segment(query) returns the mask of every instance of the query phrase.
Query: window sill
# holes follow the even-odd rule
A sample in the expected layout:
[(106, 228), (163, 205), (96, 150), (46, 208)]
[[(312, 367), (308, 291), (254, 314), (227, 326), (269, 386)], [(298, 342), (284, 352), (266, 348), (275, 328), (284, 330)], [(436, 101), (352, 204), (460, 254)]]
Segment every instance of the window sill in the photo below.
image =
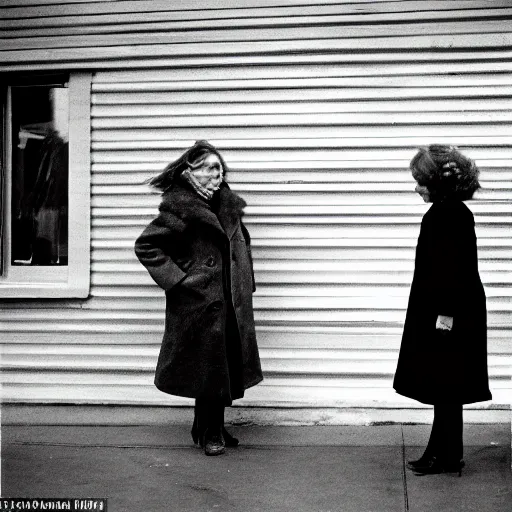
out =
[(89, 295), (89, 283), (77, 284), (69, 287), (68, 283), (42, 283), (10, 282), (8, 283), (0, 283), (0, 299), (23, 298), (37, 299), (38, 298), (87, 298)]

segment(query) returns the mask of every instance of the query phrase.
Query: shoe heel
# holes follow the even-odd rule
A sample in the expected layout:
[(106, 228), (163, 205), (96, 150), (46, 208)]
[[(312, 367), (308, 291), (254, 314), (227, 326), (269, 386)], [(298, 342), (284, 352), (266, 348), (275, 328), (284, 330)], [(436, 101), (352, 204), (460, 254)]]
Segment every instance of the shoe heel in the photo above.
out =
[(449, 473), (450, 471), (450, 470), (458, 475), (458, 477), (461, 477), (462, 475), (462, 469), (464, 468), (465, 464), (463, 460), (461, 460), (457, 466), (452, 468), (448, 468)]
[(239, 440), (231, 435), (223, 426), (222, 431), (222, 432), (226, 447), (238, 447), (239, 445)]

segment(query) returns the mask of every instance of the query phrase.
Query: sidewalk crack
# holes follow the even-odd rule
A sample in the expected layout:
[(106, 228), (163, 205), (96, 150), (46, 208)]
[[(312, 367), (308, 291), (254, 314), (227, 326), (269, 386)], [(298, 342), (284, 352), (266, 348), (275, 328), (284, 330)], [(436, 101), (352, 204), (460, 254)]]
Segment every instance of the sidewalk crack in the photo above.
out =
[(407, 484), (406, 463), (405, 444), (403, 428), (403, 424), (400, 424), (402, 440), (402, 479), (403, 483), (404, 501), (404, 511), (407, 512), (409, 511), (409, 506), (408, 493)]

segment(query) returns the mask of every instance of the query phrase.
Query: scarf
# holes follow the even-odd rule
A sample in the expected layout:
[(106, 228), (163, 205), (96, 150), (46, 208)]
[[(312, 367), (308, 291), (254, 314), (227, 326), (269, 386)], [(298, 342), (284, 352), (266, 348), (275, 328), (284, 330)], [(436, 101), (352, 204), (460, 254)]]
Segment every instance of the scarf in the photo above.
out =
[(212, 198), (215, 192), (218, 188), (214, 191), (209, 190), (199, 183), (199, 182), (195, 177), (190, 171), (190, 169), (187, 169), (182, 172), (181, 177), (185, 182), (189, 183), (198, 195), (204, 199), (209, 202)]

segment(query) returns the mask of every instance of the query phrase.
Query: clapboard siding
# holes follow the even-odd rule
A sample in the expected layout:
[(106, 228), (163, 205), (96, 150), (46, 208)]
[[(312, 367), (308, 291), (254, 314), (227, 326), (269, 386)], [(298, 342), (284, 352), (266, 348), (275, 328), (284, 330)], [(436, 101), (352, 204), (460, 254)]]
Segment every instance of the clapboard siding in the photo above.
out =
[[(410, 53), (426, 50), (431, 56), (408, 55), (411, 60), (425, 59), (444, 60), (447, 56), (431, 55), (444, 49), (452, 53), (460, 49), (476, 51), (489, 50), (488, 58), (496, 57), (496, 49), (509, 47), (511, 39), (508, 23), (512, 15), (512, 8), (508, 1), (435, 1), (428, 4), (413, 1), (349, 2), (332, 1), (314, 5), (307, 1), (276, 2), (218, 1), (204, 1), (199, 10), (197, 2), (168, 2), (143, 0), (133, 2), (49, 2), (44, 5), (13, 2), (0, 8), (2, 50), (0, 60), (12, 70), (29, 69), (35, 65), (50, 69), (60, 65), (69, 69), (93, 65), (94, 69), (158, 65), (157, 59), (172, 58), (179, 60), (195, 58), (208, 66), (210, 57), (216, 57), (239, 62), (241, 57), (268, 62), (268, 58), (281, 58), (289, 52), (314, 53), (313, 59), (323, 54), (357, 52), (363, 50), (377, 50), (379, 54), (369, 57), (363, 54), (348, 56), (340, 62), (357, 58), (363, 62), (373, 59), (379, 61), (391, 57), (379, 55), (382, 48)], [(475, 60), (476, 55), (467, 54), (462, 58)], [(393, 59), (404, 60), (408, 57), (395, 55)]]
[(56, 1), (20, 0), (0, 8), (0, 72), (93, 69), (91, 117), (91, 218), (91, 297), (86, 301), (6, 302), (0, 311), (4, 400), (8, 402), (148, 404), (183, 404), (189, 401), (158, 393), (151, 382), (163, 327), (164, 298), (133, 254), (133, 241), (157, 212), (159, 197), (143, 184), (197, 139), (206, 138), (220, 148), (229, 166), (229, 184), (247, 200), (246, 223), (251, 233), (257, 285), (254, 304), (265, 382), (248, 391), (241, 404), (273, 406), (416, 408), (418, 404), (395, 394), (391, 388), (412, 274), (419, 223), (427, 208), (415, 194), (407, 164), (418, 146), (440, 141), (456, 145), (479, 163), (483, 188), (468, 205), (476, 215), (480, 268), (488, 299), (489, 367), (494, 401), (472, 407), (498, 407), (509, 402), (512, 319), (512, 32), (512, 8), (508, 1), (323, 1), (320, 6), (306, 0), (265, 1), (207, 0), (199, 11), (196, 2), (78, 0)]

